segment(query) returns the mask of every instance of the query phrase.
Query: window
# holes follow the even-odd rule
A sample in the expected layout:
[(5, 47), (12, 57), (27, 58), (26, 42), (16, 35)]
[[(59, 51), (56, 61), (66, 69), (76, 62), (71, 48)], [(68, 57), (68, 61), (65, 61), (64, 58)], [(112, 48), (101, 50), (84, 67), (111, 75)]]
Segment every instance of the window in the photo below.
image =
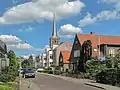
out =
[(109, 49), (109, 55), (114, 57), (115, 55), (115, 50), (113, 49)]
[(54, 56), (50, 55), (50, 59), (53, 59), (53, 57)]
[(75, 50), (74, 53), (74, 57), (80, 57), (80, 50)]
[(79, 42), (76, 40), (75, 43), (76, 44)]
[(50, 64), (53, 64), (53, 62), (50, 62)]
[(97, 52), (97, 49), (94, 49), (95, 52)]
[(44, 60), (47, 60), (47, 58), (44, 58)]

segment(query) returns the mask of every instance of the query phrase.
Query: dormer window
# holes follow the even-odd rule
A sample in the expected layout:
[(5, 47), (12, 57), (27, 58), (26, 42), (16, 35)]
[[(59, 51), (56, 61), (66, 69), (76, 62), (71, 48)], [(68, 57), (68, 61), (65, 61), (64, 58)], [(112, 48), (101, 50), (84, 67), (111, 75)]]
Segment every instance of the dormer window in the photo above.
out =
[(79, 42), (76, 40), (75, 43), (76, 44)]

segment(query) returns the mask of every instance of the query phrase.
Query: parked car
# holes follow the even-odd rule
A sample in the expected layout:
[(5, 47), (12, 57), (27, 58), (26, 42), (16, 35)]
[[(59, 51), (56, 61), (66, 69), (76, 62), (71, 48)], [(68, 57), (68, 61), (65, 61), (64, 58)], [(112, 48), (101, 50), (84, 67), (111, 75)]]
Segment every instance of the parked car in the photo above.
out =
[(23, 76), (24, 78), (31, 77), (35, 78), (35, 71), (34, 70), (30, 68), (25, 68), (27, 69), (23, 69)]
[(39, 68), (35, 71), (40, 72), (44, 71), (44, 69), (43, 68)]

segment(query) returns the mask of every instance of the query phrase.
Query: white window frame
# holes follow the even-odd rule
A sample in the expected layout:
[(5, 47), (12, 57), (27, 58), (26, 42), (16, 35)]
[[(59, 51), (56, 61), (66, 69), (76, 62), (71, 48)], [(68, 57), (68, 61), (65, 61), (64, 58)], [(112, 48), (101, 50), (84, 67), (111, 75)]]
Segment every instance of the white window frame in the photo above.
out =
[(74, 57), (80, 57), (80, 50), (75, 50), (74, 53)]
[(109, 55), (112, 55), (114, 58), (115, 54), (115, 49), (111, 48), (109, 50)]

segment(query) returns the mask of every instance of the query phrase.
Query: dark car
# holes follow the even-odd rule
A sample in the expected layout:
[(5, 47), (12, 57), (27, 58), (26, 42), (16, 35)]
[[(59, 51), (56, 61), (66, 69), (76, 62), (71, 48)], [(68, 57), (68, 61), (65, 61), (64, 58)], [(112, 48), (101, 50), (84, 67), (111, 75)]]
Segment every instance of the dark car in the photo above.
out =
[(24, 78), (28, 77), (32, 77), (35, 78), (35, 71), (33, 69), (25, 68), (27, 69), (23, 69), (23, 76)]

